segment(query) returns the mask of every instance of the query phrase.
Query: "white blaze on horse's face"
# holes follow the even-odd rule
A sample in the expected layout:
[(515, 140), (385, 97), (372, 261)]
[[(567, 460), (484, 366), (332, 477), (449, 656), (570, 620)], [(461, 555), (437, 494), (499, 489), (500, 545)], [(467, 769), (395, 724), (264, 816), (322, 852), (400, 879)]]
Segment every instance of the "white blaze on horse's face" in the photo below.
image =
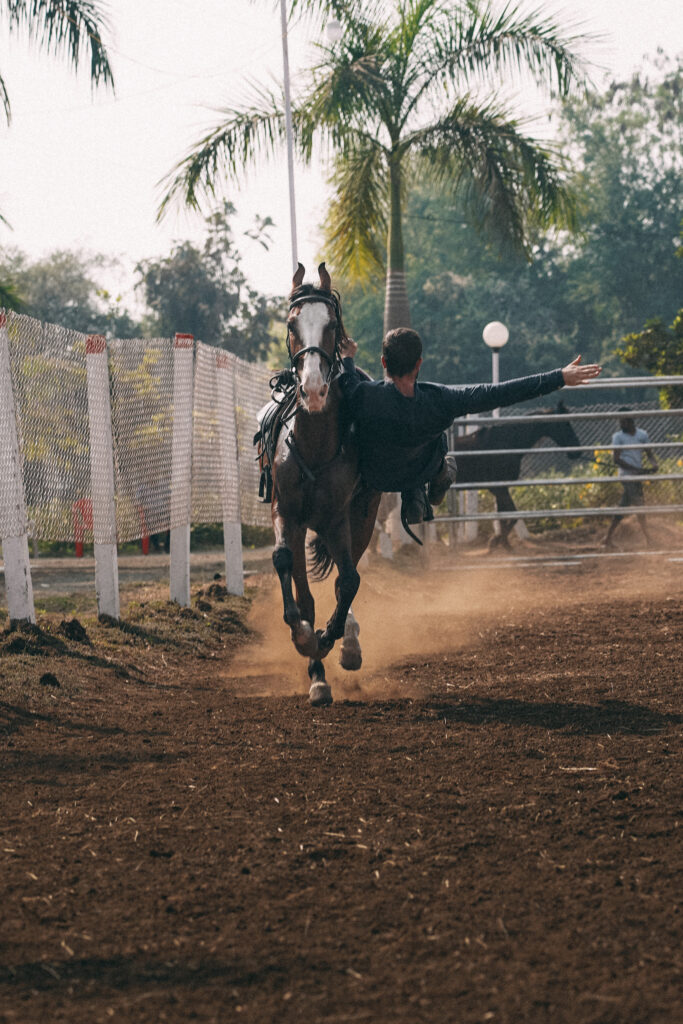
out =
[[(303, 406), (310, 413), (318, 413), (324, 410), (329, 390), (327, 378), (330, 367), (328, 361), (318, 352), (306, 352), (297, 362), (297, 371), (300, 382), (300, 394)], [(328, 304), (321, 302), (309, 302), (302, 305), (298, 314), (289, 322), (292, 326), (296, 322), (296, 334), (302, 348), (314, 346), (322, 349), (326, 329), (332, 321)]]

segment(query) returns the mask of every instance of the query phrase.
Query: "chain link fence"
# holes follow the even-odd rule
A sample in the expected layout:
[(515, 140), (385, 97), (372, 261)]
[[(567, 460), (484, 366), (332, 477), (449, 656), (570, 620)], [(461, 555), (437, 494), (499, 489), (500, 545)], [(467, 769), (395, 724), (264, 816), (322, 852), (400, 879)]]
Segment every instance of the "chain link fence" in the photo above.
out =
[[(0, 449), (0, 536), (9, 537), (27, 533), (36, 540), (87, 543), (94, 541), (92, 499), (99, 463), (91, 458), (91, 435), (110, 413), (99, 400), (88, 409), (88, 336), (8, 311), (4, 324), (15, 416), (7, 400), (0, 403), (0, 436), (6, 437), (15, 417), (26, 510), (25, 514), (14, 493), (12, 455), (8, 445)], [(120, 543), (161, 533), (188, 521), (186, 508), (172, 506), (173, 414), (178, 402), (174, 338), (117, 339), (107, 343), (116, 525), (116, 539)], [(191, 523), (234, 521), (256, 526), (270, 525), (270, 509), (257, 501), (258, 473), (252, 441), (258, 411), (268, 399), (271, 371), (263, 365), (248, 363), (212, 345), (194, 344), (191, 430), (175, 438), (176, 454), (191, 460)]]

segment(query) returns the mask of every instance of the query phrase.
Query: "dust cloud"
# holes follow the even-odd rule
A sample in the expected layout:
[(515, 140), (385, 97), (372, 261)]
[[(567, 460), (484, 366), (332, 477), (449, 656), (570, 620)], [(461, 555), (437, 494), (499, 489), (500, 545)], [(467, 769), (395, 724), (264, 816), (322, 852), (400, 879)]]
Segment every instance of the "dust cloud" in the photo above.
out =
[[(397, 692), (391, 667), (416, 657), (452, 653), (478, 642), (481, 629), (513, 611), (520, 612), (568, 598), (562, 578), (543, 581), (537, 574), (492, 567), (476, 571), (438, 571), (400, 572), (385, 563), (361, 572), (361, 588), (352, 608), (359, 623), (363, 665), (359, 672), (345, 672), (338, 664), (340, 645), (339, 641), (325, 661), (326, 676), (337, 698), (362, 699), (394, 696)], [(281, 593), (276, 576), (259, 578), (248, 622), (254, 634), (228, 664), (224, 680), (238, 696), (281, 696), (308, 693), (307, 661), (295, 651), (283, 618)], [(335, 604), (332, 578), (312, 588), (316, 602), (316, 626), (324, 625)]]

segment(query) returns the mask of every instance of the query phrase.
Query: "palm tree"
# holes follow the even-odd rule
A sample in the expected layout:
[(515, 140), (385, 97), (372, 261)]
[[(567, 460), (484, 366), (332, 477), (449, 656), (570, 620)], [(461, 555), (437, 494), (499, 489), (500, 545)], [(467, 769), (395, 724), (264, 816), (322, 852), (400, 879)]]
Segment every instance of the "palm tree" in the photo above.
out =
[[(466, 216), (521, 250), (528, 249), (534, 229), (556, 226), (573, 227), (574, 209), (558, 153), (524, 133), (520, 124), (501, 101), (490, 98), (491, 85), (500, 90), (503, 81), (526, 75), (547, 92), (563, 97), (585, 84), (584, 64), (573, 48), (581, 37), (566, 38), (552, 20), (524, 14), (512, 1), (497, 14), (488, 0), (317, 0), (292, 0), (292, 8), (338, 18), (344, 31), (340, 43), (319, 46), (320, 58), (293, 107), (293, 131), (299, 156), (309, 163), (316, 140), (331, 154), (333, 195), (325, 227), (327, 260), (351, 280), (386, 272), (385, 330), (410, 323), (402, 229), (403, 203), (412, 178), (431, 179), (455, 196)], [(282, 97), (262, 90), (250, 109), (224, 109), (222, 121), (169, 174), (159, 216), (175, 198), (194, 208), (260, 158), (274, 156), (284, 141), (285, 123)]]
[[(10, 33), (25, 33), (28, 38), (48, 53), (64, 54), (74, 70), (78, 70), (83, 51), (90, 51), (90, 78), (93, 86), (104, 85), (113, 86), (113, 77), (106, 49), (101, 37), (106, 25), (106, 21), (95, 0), (0, 0), (0, 18), (5, 17)], [(11, 110), (8, 92), (3, 78), (0, 73), (0, 101), (3, 106), (7, 123), (11, 121)]]

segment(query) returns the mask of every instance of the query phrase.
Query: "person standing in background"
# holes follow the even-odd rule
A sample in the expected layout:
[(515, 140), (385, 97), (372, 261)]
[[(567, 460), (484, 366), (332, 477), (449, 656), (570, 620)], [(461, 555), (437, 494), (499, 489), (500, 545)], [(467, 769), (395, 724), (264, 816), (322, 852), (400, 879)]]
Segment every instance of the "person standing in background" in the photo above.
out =
[[(643, 482), (637, 478), (643, 471), (643, 453), (646, 454), (653, 472), (657, 472), (658, 464), (650, 448), (632, 448), (628, 445), (646, 445), (651, 442), (645, 429), (636, 427), (633, 416), (622, 416), (619, 421), (620, 427), (612, 436), (613, 457), (623, 489), (620, 507), (644, 506)], [(613, 535), (619, 522), (623, 519), (623, 515), (618, 514), (613, 517), (604, 541), (604, 546), (609, 549), (614, 549)], [(641, 528), (648, 546), (653, 546), (645, 515), (638, 515), (637, 520)], [(621, 409), (620, 412), (627, 413), (629, 409)]]

